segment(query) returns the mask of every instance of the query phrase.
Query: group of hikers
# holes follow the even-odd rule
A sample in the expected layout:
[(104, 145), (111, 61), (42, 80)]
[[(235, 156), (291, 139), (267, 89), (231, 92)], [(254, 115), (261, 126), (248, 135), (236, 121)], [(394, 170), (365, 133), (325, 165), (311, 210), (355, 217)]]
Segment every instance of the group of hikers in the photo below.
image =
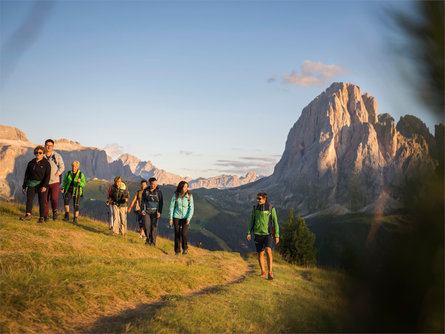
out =
[[(63, 194), (65, 214), (63, 221), (69, 221), (69, 204), (72, 199), (74, 210), (73, 223), (78, 223), (79, 209), (79, 201), (86, 183), (84, 174), (79, 170), (80, 165), (79, 161), (72, 161), (72, 169), (61, 179), (66, 167), (60, 154), (54, 151), (54, 140), (47, 139), (44, 146), (38, 145), (34, 150), (35, 158), (28, 163), (25, 173), (22, 190), (26, 195), (26, 214), (19, 220), (30, 221), (34, 198), (37, 194), (39, 205), (39, 216), (38, 223), (43, 223), (49, 221), (49, 203), (51, 202), (53, 220), (58, 220), (58, 205), (59, 191)], [(157, 179), (153, 177), (148, 180), (148, 186), (146, 180), (140, 181), (140, 189), (136, 192), (132, 201), (128, 206), (130, 195), (128, 189), (120, 176), (116, 176), (113, 183), (108, 189), (106, 205), (109, 213), (109, 227), (115, 235), (121, 234), (125, 237), (127, 230), (127, 214), (134, 208), (141, 236), (147, 245), (156, 246), (156, 242), (158, 221), (162, 213), (163, 207), (163, 195), (157, 184)], [(264, 258), (266, 252), (268, 270), (267, 279), (273, 279), (272, 262), (272, 252), (273, 244), (279, 244), (279, 229), (276, 211), (267, 200), (268, 195), (261, 191), (257, 196), (257, 204), (253, 206), (246, 240), (250, 241), (253, 233), (261, 273), (260, 277), (266, 277)], [(170, 201), (169, 214), (169, 226), (174, 228), (174, 249), (177, 256), (181, 253), (185, 256), (188, 252), (188, 230), (194, 211), (194, 202), (186, 181), (180, 181)]]
[[(127, 206), (130, 196), (126, 185), (122, 181), (121, 177), (117, 176), (114, 180), (114, 184), (108, 190), (106, 205), (113, 214), (109, 216), (109, 225), (114, 234), (120, 234), (125, 235), (127, 227), (127, 214), (134, 208), (141, 236), (145, 238), (147, 245), (156, 246), (158, 221), (162, 213), (163, 207), (163, 195), (157, 184), (157, 179), (153, 177), (149, 179), (147, 187), (147, 181), (143, 180), (140, 183), (140, 188), (135, 194), (131, 204)], [(175, 236), (175, 240), (174, 247), (176, 256), (180, 254), (182, 245), (182, 254), (188, 254), (188, 228), (192, 217), (194, 213), (194, 203), (192, 194), (188, 190), (188, 183), (184, 181), (180, 181), (171, 199), (169, 211), (169, 227), (174, 226)]]
[(54, 151), (54, 140), (47, 139), (44, 146), (40, 145), (34, 148), (34, 152), (35, 158), (30, 161), (27, 166), (22, 187), (23, 193), (26, 193), (26, 214), (19, 220), (26, 221), (31, 220), (31, 215), (34, 198), (37, 194), (39, 205), (39, 224), (49, 220), (49, 204), (50, 200), (53, 214), (53, 220), (58, 220), (58, 207), (59, 191), (64, 195), (65, 221), (69, 221), (69, 205), (71, 200), (73, 200), (74, 213), (73, 222), (78, 223), (79, 205), (79, 199), (82, 195), (84, 187), (86, 183), (84, 174), (79, 171), (80, 161), (72, 161), (72, 169), (64, 176), (61, 189), (60, 188), (63, 173), (65, 170), (64, 162), (60, 154)]

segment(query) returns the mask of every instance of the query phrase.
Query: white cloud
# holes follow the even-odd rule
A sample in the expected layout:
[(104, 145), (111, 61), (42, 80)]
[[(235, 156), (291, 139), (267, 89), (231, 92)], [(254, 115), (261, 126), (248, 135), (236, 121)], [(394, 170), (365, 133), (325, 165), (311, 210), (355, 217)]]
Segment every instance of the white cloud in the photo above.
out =
[(193, 154), (193, 152), (189, 151), (185, 151), (181, 150), (180, 149), (179, 154), (189, 156)]
[(104, 151), (106, 152), (108, 156), (112, 157), (114, 159), (118, 158), (120, 155), (124, 153), (124, 148), (120, 145), (116, 143), (112, 144), (109, 144), (104, 147)]
[[(294, 70), (289, 73), (282, 73), (282, 79), (283, 83), (291, 84), (299, 86), (311, 87), (314, 86), (320, 86), (328, 82), (340, 74), (349, 72), (348, 70), (340, 66), (333, 64), (328, 65), (321, 62), (316, 62), (305, 60), (301, 68), (300, 73), (298, 73)], [(277, 76), (273, 75), (267, 82), (274, 82)]]
[(267, 157), (258, 157), (244, 156), (246, 157), (241, 157), (237, 160), (225, 160), (221, 159), (216, 161), (213, 165), (217, 166), (219, 171), (223, 173), (228, 173), (233, 174), (244, 175), (250, 171), (254, 171), (258, 175), (270, 175), (272, 172), (275, 165), (279, 159), (275, 158)]

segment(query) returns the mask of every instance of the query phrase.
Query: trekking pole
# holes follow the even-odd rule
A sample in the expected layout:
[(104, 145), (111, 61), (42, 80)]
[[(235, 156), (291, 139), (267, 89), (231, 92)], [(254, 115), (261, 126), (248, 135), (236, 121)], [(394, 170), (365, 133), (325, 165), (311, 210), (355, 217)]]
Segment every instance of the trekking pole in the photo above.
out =
[[(75, 201), (76, 199), (77, 197), (77, 205), (79, 208), (80, 196), (80, 187), (79, 182), (76, 188), (76, 194)], [(80, 208), (79, 209), (80, 211)], [(75, 216), (75, 213), (74, 214)]]

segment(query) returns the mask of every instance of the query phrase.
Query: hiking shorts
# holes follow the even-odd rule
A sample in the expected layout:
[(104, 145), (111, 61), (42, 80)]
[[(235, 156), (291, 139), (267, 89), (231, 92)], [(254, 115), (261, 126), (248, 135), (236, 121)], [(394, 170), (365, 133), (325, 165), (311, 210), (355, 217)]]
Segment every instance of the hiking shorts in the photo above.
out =
[(73, 193), (68, 191), (64, 194), (64, 205), (69, 205), (70, 200), (73, 199), (73, 206), (75, 211), (79, 211), (79, 196), (74, 196), (73, 198)]
[(254, 240), (256, 248), (257, 253), (263, 252), (264, 251), (266, 247), (272, 248), (273, 246), (273, 240), (272, 235), (254, 235)]

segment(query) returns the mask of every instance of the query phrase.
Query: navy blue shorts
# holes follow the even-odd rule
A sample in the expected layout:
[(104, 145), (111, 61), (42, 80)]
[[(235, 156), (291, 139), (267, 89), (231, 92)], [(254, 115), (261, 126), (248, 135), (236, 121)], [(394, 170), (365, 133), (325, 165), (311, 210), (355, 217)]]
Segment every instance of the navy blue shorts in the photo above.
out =
[(254, 235), (254, 240), (256, 248), (257, 253), (259, 253), (265, 250), (266, 247), (272, 248), (273, 246), (273, 240), (272, 235)]

